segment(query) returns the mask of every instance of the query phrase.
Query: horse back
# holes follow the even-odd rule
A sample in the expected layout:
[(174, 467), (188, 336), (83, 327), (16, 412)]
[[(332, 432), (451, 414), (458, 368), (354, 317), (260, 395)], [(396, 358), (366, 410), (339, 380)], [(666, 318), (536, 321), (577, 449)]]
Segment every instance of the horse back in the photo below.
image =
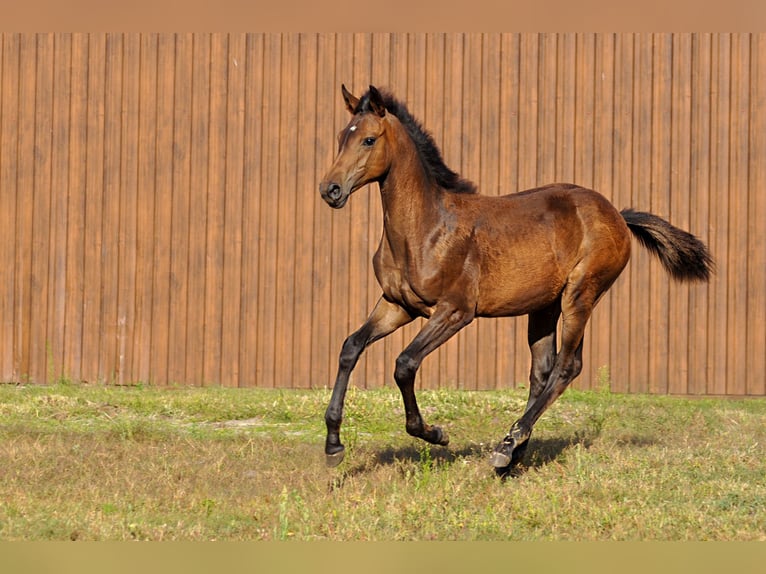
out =
[(627, 263), (630, 251), (630, 233), (622, 217), (610, 202), (597, 192), (571, 184), (554, 184), (500, 197), (476, 197), (473, 234), (480, 268), (477, 309), (480, 316), (519, 315), (547, 306), (558, 298), (576, 266), (585, 260), (589, 266), (586, 272), (598, 278), (603, 277), (611, 284)]

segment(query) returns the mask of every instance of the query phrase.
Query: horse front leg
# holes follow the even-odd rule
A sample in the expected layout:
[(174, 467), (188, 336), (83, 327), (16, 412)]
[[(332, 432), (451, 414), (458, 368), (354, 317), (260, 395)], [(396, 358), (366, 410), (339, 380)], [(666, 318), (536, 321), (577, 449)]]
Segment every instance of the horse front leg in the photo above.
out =
[(446, 433), (439, 427), (426, 424), (423, 419), (419, 410), (414, 391), (415, 375), (424, 358), (474, 319), (473, 311), (459, 309), (449, 304), (440, 304), (421, 330), (413, 340), (397, 358), (394, 377), (403, 399), (405, 410), (407, 433), (433, 444), (447, 445), (449, 441)]
[(327, 432), (325, 447), (326, 461), (328, 466), (337, 466), (344, 459), (344, 447), (340, 440), (340, 429), (342, 421), (345, 397), (351, 373), (356, 365), (364, 349), (377, 340), (384, 337), (397, 329), (413, 320), (412, 316), (399, 306), (386, 300), (381, 297), (368, 318), (360, 329), (351, 334), (344, 342), (340, 353), (338, 370), (330, 401), (325, 413)]

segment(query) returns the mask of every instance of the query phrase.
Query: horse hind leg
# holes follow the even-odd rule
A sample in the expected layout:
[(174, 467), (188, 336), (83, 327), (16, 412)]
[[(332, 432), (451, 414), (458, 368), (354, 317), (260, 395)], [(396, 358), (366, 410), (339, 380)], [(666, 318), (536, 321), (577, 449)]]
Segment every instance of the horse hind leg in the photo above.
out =
[[(530, 313), (528, 325), (528, 342), (532, 359), (529, 378), (530, 387), (528, 400), (525, 412), (533, 406), (543, 392), (555, 364), (557, 353), (557, 325), (561, 312), (560, 301), (558, 300), (553, 304), (541, 310)], [(491, 462), (497, 469), (507, 469), (514, 466), (522, 460), (529, 443), (528, 439), (522, 443), (508, 455), (498, 448), (491, 454)]]
[(554, 304), (539, 311), (534, 312), (529, 315), (528, 330), (528, 343), (532, 359), (529, 379), (530, 385), (528, 402), (525, 410), (528, 410), (537, 399), (544, 389), (555, 363), (557, 351), (557, 325), (561, 312), (560, 303), (558, 299)]
[(545, 411), (564, 391), (571, 382), (580, 374), (582, 367), (583, 336), (586, 324), (599, 297), (603, 291), (583, 280), (575, 280), (577, 274), (573, 273), (573, 276), (562, 294), (561, 303), (562, 324), (561, 333), (561, 348), (556, 355), (552, 370), (544, 384), (535, 391), (536, 396), (532, 396), (532, 388), (529, 402), (524, 413), (512, 426), (509, 433), (495, 449), (490, 461), (500, 475), (507, 474), (511, 467), (520, 461), (535, 423)]

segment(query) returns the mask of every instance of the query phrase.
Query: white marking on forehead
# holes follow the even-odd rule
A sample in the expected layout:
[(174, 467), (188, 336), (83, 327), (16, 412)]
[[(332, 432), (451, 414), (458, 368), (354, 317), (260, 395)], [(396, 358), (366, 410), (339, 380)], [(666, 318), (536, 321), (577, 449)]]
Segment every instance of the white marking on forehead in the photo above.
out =
[(354, 131), (358, 128), (357, 127), (356, 125), (353, 125), (349, 127), (349, 131), (353, 132)]

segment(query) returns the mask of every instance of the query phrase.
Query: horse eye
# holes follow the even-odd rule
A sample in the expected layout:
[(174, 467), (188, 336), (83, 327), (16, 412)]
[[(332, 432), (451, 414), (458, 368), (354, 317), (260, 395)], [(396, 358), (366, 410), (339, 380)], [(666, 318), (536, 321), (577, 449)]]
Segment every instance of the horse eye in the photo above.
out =
[(363, 145), (369, 147), (375, 144), (376, 138), (372, 137), (368, 137), (363, 140)]

